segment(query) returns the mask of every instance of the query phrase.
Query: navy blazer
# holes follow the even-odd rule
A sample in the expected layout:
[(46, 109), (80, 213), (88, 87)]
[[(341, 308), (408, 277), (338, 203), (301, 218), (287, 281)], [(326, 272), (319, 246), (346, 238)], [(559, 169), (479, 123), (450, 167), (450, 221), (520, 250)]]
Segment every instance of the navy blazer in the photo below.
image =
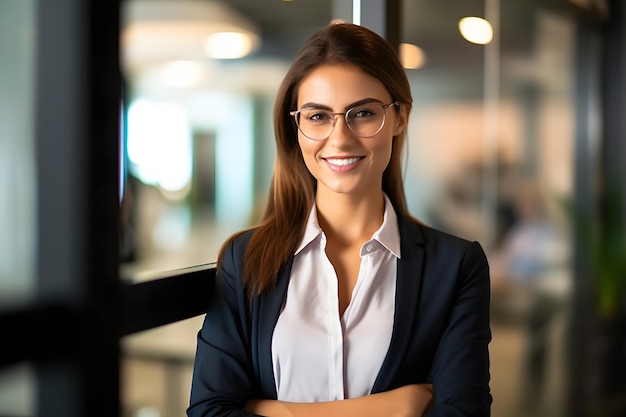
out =
[[(485, 254), (480, 245), (419, 224), (408, 218), (399, 217), (401, 241), (401, 258), (397, 262), (397, 279), (393, 331), (389, 348), (373, 387), (372, 393), (387, 391), (408, 384), (432, 382), (436, 404), (427, 416), (489, 416), (491, 403), (488, 345), (491, 341), (489, 268)], [(242, 280), (242, 257), (252, 232), (248, 232), (237, 239), (227, 249), (217, 273), (210, 304), (202, 327), (198, 334), (188, 417), (228, 416), (245, 417), (257, 416), (245, 410), (246, 400), (255, 398), (276, 399), (271, 350), (272, 334), (286, 296), (293, 257), (281, 271), (274, 289), (254, 298), (250, 305)]]

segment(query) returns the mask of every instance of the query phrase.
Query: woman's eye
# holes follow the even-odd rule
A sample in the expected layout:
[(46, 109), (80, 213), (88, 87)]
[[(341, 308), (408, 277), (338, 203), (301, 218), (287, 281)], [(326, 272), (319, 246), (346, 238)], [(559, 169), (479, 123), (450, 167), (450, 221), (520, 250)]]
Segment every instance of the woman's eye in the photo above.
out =
[(360, 109), (356, 109), (352, 112), (352, 117), (357, 118), (364, 118), (373, 116), (376, 112), (374, 110), (366, 108), (358, 108)]
[(324, 121), (330, 119), (329, 115), (327, 113), (323, 112), (311, 112), (306, 115), (306, 119), (310, 121)]

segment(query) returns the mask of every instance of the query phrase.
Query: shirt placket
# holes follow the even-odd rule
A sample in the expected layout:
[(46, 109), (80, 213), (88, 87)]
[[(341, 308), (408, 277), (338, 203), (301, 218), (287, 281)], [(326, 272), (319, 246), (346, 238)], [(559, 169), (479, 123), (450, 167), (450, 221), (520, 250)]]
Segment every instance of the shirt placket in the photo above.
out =
[[(323, 279), (326, 284), (326, 324), (328, 339), (328, 353), (329, 397), (333, 400), (340, 400), (344, 399), (344, 353), (343, 332), (339, 310), (338, 285), (336, 273), (329, 259), (324, 255), (324, 275)], [(322, 253), (325, 253), (325, 239), (322, 239)]]

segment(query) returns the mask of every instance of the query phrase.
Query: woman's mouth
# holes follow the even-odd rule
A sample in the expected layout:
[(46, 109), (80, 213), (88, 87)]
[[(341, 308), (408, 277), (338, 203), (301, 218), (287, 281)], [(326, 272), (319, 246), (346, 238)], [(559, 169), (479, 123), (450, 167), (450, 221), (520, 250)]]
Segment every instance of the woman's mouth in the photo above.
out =
[(351, 170), (355, 168), (358, 164), (361, 161), (362, 157), (350, 157), (348, 158), (323, 158), (327, 165), (330, 169), (336, 172), (346, 172)]

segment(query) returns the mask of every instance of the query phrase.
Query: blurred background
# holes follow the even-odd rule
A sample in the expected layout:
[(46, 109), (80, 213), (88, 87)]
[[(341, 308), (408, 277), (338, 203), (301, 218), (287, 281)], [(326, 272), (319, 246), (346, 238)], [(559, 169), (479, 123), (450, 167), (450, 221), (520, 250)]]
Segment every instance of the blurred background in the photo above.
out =
[[(592, 55), (603, 48), (600, 35), (611, 14), (625, 11), (602, 0), (401, 0), (397, 47), (410, 81), (414, 100), (405, 152), (405, 185), (410, 211), (428, 225), (482, 243), (492, 269), (492, 323), (491, 364), (494, 416), (571, 416), (572, 392), (583, 392), (610, 406), (614, 416), (626, 415), (624, 383), (607, 380), (600, 362), (593, 362), (594, 371), (581, 380), (581, 368), (572, 368), (579, 316), (572, 307), (590, 287), (577, 285), (580, 262), (577, 236), (595, 244), (598, 233), (588, 211), (581, 211), (577, 189), (609, 180), (580, 159), (598, 161), (603, 133), (600, 94), (604, 85), (598, 75), (604, 62)], [(275, 93), (295, 54), (309, 36), (336, 18), (379, 29), (383, 2), (328, 0), (125, 0), (121, 2), (119, 41), (123, 104), (121, 108), (119, 274), (125, 284), (143, 283), (170, 271), (214, 262), (221, 244), (231, 233), (255, 224), (264, 210), (275, 154), (272, 115)], [(9, 140), (0, 139), (0, 191), (14, 199), (0, 203), (0, 241), (10, 249), (0, 251), (0, 291), (19, 295), (30, 292), (29, 281), (1, 277), (33, 275), (33, 188), (29, 140), (13, 142), (11, 137), (29, 138), (32, 128), (20, 111), (34, 106), (25, 93), (34, 88), (28, 77), (34, 56), (1, 43), (10, 38), (32, 47), (33, 2), (25, 1), (20, 6), (0, 0), (0, 52), (10, 50), (19, 65), (1, 66), (0, 85), (14, 92), (12, 103), (0, 99), (0, 126)], [(124, 337), (121, 341), (121, 414), (128, 417), (182, 417), (188, 402), (196, 334), (204, 317), (200, 316)], [(592, 316), (623, 317), (624, 243), (617, 237), (608, 249), (595, 246), (584, 253), (615, 254), (618, 263), (590, 257), (584, 266), (610, 269), (618, 274), (617, 283), (607, 282), (607, 296), (584, 312)], [(0, 373), (0, 415), (33, 416), (31, 370), (19, 367)], [(612, 335), (590, 348), (598, 358), (611, 349), (612, 368), (624, 365), (624, 338), (611, 339)], [(604, 228), (624, 235), (622, 205), (605, 204), (615, 222)], [(623, 321), (609, 321), (621, 334)], [(624, 156), (623, 146), (613, 151)], [(624, 202), (621, 194), (611, 201)]]

